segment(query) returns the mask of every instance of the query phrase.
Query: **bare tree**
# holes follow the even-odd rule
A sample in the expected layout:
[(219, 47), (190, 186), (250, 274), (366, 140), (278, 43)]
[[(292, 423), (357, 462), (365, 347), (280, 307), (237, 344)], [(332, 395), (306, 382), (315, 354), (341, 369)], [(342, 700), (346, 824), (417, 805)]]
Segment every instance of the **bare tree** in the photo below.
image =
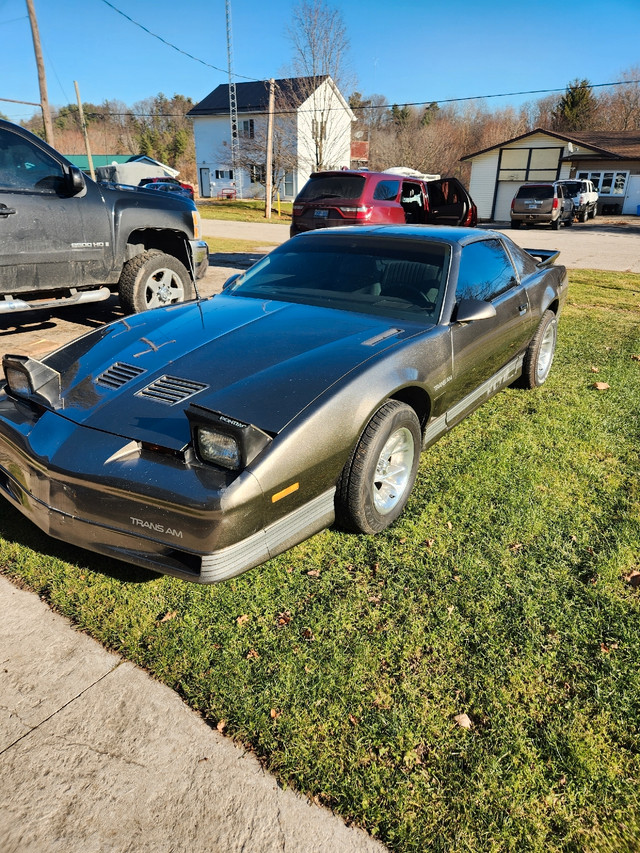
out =
[(349, 41), (341, 14), (337, 9), (327, 6), (324, 0), (302, 0), (294, 7), (292, 23), (286, 33), (293, 47), (293, 57), (291, 63), (291, 76), (298, 77), (309, 102), (312, 115), (309, 125), (310, 146), (314, 162), (308, 165), (315, 170), (331, 168), (336, 154), (334, 143), (338, 135), (339, 110), (335, 92), (330, 86), (322, 84), (328, 76), (340, 90), (347, 91), (350, 79), (348, 60)]
[(640, 66), (635, 66), (621, 73), (622, 84), (605, 90), (599, 97), (599, 114), (605, 126), (610, 130), (622, 131), (640, 129), (640, 70)]

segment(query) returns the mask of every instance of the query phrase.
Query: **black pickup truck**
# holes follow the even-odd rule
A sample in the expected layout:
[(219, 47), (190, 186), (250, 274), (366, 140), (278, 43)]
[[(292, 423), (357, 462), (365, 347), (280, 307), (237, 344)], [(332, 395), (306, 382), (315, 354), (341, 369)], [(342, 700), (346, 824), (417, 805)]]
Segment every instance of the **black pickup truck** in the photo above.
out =
[(200, 218), (192, 200), (143, 190), (97, 184), (34, 134), (5, 120), (0, 120), (0, 314), (106, 300), (113, 290), (118, 290), (121, 306), (129, 313), (188, 300), (195, 295), (196, 280), (205, 274), (208, 264), (208, 245), (200, 239)]

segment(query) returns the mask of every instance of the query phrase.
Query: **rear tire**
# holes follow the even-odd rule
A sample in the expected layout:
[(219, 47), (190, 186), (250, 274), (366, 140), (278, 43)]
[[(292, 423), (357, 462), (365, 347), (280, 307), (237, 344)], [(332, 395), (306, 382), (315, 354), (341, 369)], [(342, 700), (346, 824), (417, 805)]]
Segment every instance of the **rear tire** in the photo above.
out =
[(389, 400), (378, 409), (363, 432), (342, 473), (336, 489), (336, 520), (340, 526), (349, 530), (369, 534), (381, 532), (395, 521), (404, 509), (415, 481), (421, 449), (421, 434), (420, 425), (415, 411), (407, 405), (395, 400)]
[(586, 208), (584, 211), (580, 213), (579, 217), (579, 221), (582, 223), (588, 222), (587, 221), (589, 217), (589, 212)]
[(546, 310), (526, 352), (524, 359), (521, 385), (526, 388), (531, 389), (541, 386), (546, 380), (550, 371), (554, 358), (557, 336), (557, 316), (550, 310)]
[(193, 284), (188, 272), (182, 263), (174, 257), (156, 250), (147, 250), (125, 263), (120, 278), (118, 287), (121, 306), (128, 313), (136, 313), (153, 308), (162, 307), (192, 299), (194, 295)]
[(511, 223), (511, 228), (517, 230), (521, 227), (521, 221), (517, 220), (512, 220)]
[(557, 219), (551, 222), (551, 228), (554, 230), (559, 230), (561, 226), (561, 219), (559, 216)]

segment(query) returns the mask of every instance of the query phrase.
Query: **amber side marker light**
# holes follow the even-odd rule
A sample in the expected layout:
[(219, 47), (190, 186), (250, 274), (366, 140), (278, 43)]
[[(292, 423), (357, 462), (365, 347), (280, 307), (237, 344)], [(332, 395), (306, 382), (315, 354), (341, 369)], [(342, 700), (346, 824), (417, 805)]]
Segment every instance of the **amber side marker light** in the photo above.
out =
[(293, 493), (299, 489), (299, 483), (296, 482), (277, 493), (272, 496), (272, 503), (274, 503)]

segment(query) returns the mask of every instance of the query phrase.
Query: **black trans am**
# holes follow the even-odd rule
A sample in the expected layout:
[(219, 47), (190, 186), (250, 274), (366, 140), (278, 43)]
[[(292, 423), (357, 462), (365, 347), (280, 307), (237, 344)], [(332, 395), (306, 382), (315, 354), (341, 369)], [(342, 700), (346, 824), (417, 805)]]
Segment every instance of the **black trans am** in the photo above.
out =
[(0, 492), (16, 508), (51, 536), (152, 570), (203, 583), (227, 579), (264, 562), (333, 523), (368, 535), (383, 530), (400, 515), (414, 484), (420, 453), (502, 387), (519, 381), (530, 389), (545, 382), (554, 356), (558, 319), (567, 291), (566, 268), (554, 264), (557, 253), (521, 249), (500, 233), (475, 229), (416, 226), (375, 226), (317, 231), (292, 238), (227, 285), (221, 295), (124, 318), (68, 344), (42, 360), (11, 354), (2, 358), (6, 381), (0, 395)]

